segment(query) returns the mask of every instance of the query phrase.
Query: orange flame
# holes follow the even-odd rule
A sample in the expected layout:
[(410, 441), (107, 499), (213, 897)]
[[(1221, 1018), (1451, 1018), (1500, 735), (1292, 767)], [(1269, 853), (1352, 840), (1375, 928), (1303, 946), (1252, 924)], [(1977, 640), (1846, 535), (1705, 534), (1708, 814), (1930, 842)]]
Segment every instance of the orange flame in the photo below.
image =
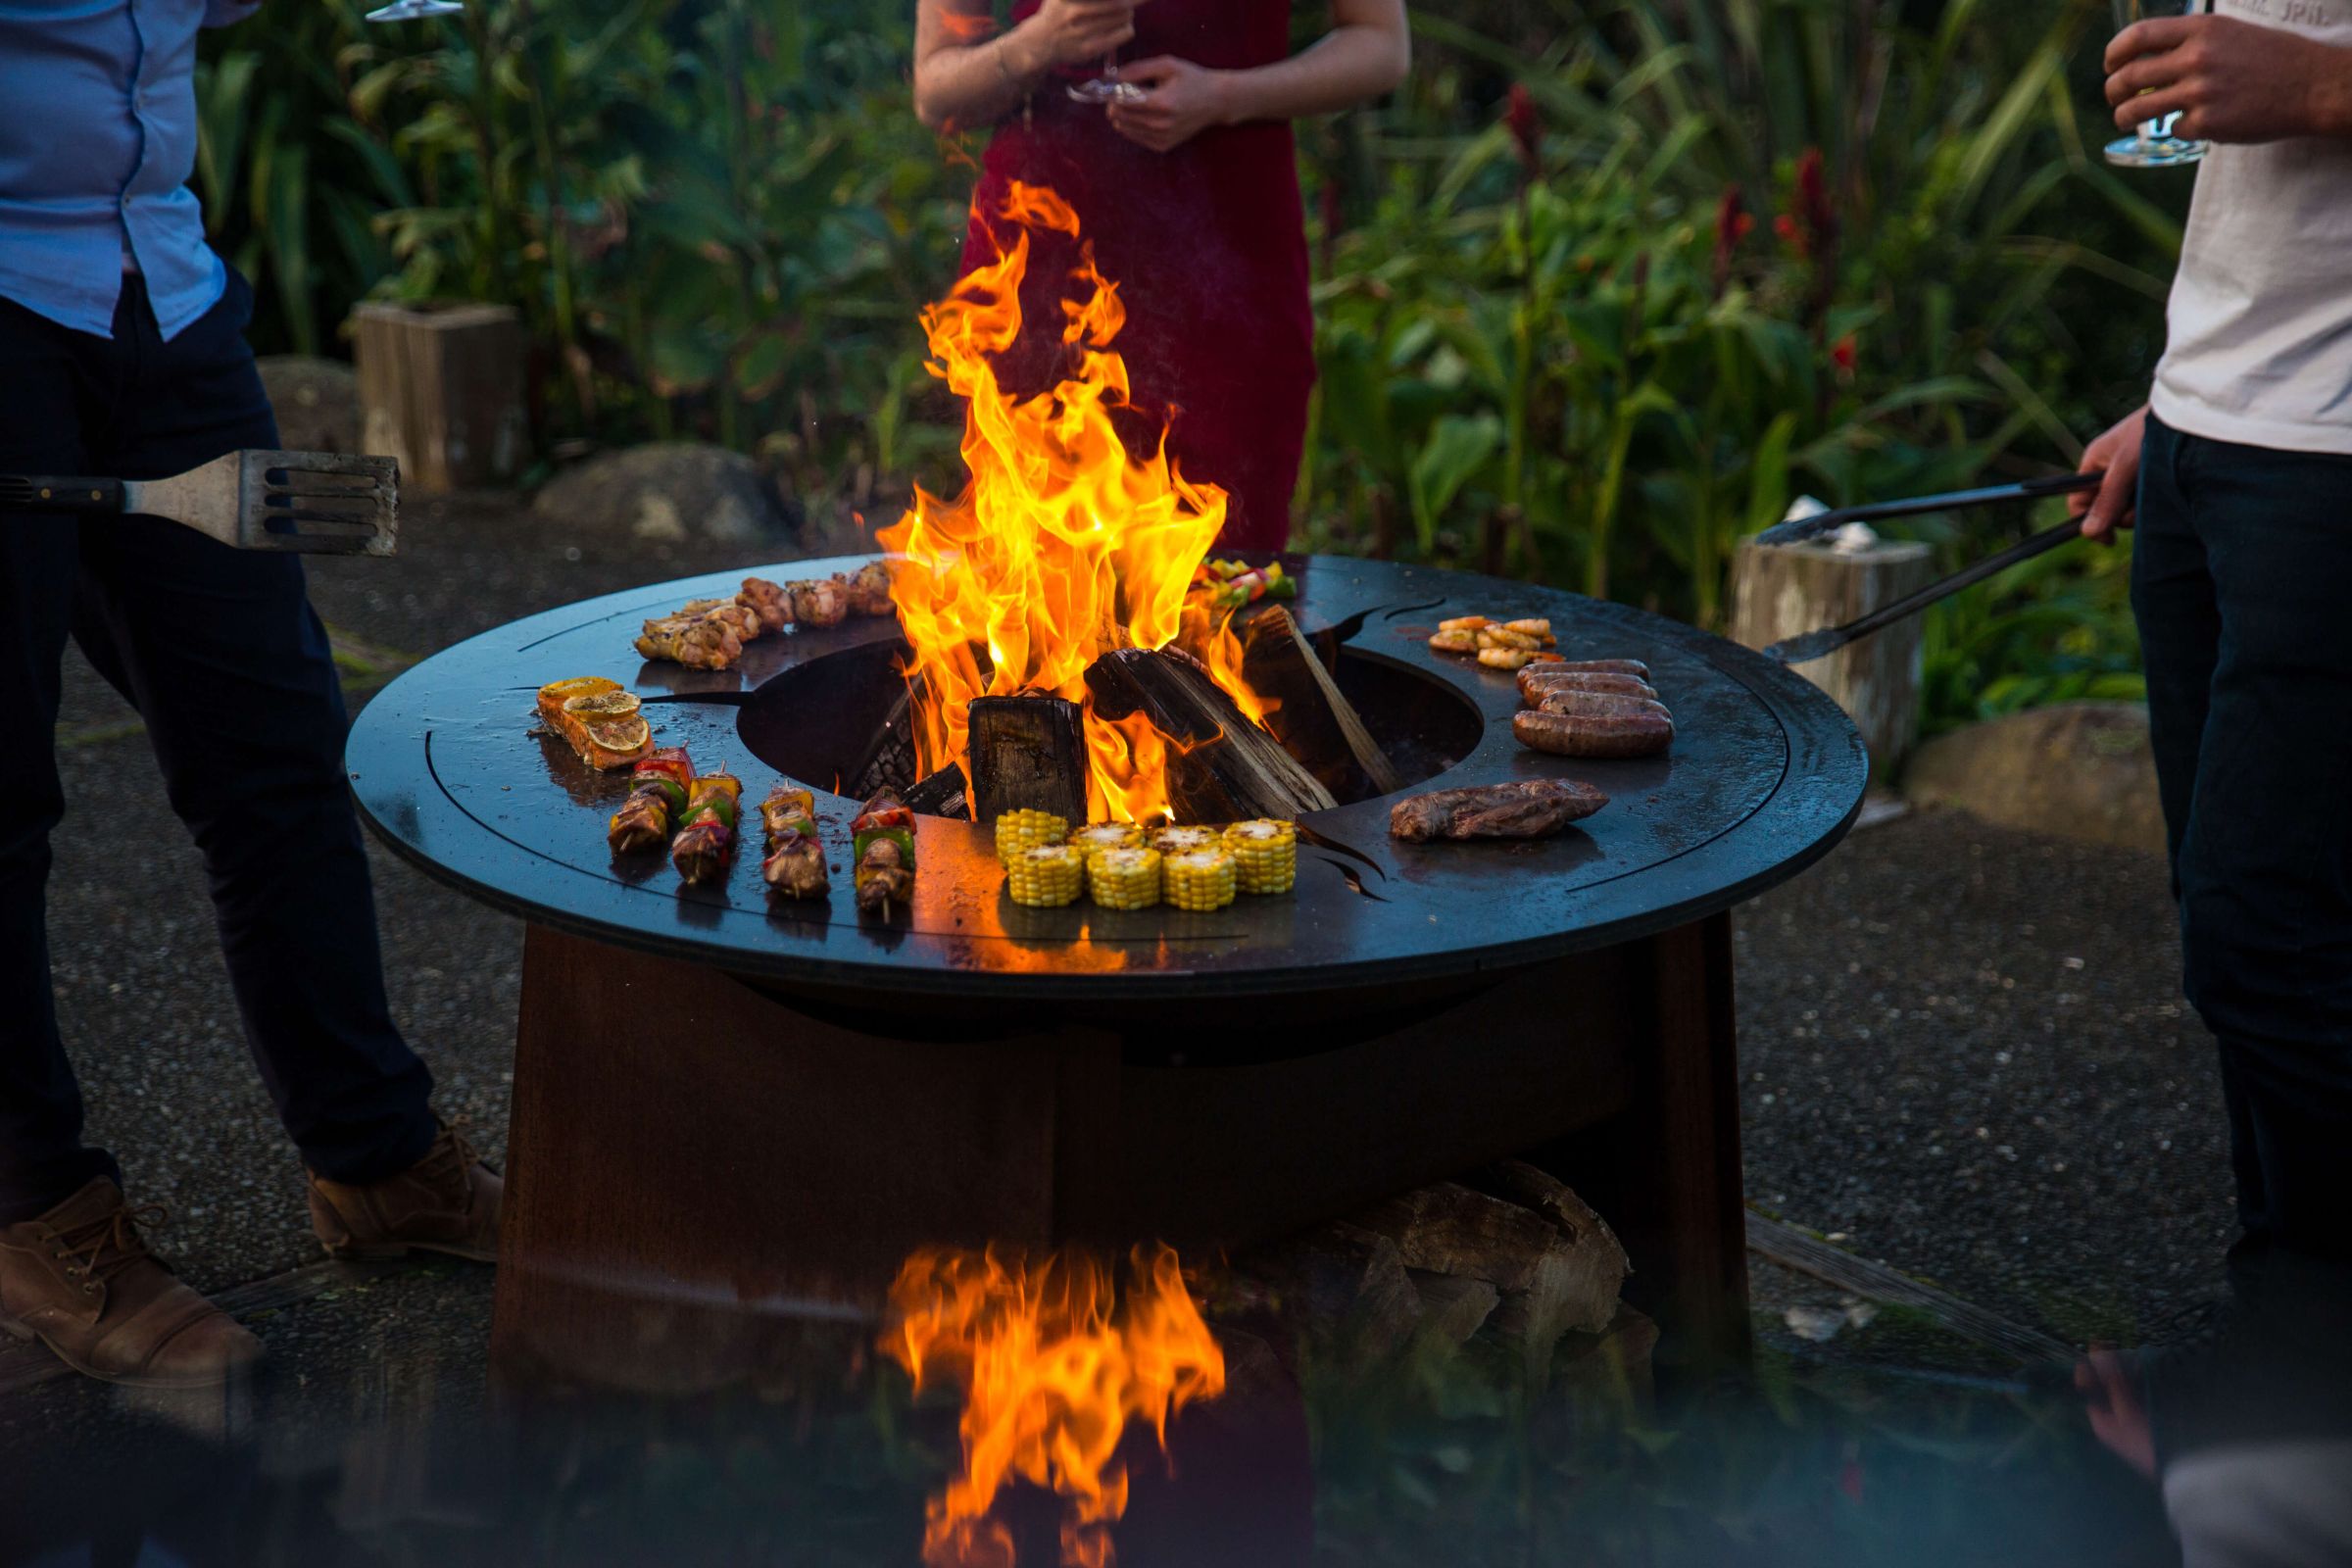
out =
[(1114, 724), (1094, 714), (1082, 676), (1101, 653), (1129, 646), (1155, 650), (1181, 639), (1254, 722), (1265, 710), (1242, 677), (1240, 641), (1190, 588), (1227, 514), (1224, 490), (1185, 480), (1160, 444), (1145, 458), (1132, 457), (1111, 419), (1130, 403), (1127, 367), (1108, 347), (1126, 321), (1116, 284), (1097, 270), (1091, 243), (1082, 243), (1061, 335), (1074, 364), (1053, 390), (1021, 400), (1000, 388), (991, 359), (1013, 345), (1022, 323), (1019, 294), (1035, 231), (1079, 235), (1077, 215), (1051, 189), (1013, 183), (1000, 211), (1013, 234), (996, 262), (973, 270), (922, 315), (933, 360), (928, 368), (967, 403), (961, 453), (971, 478), (952, 502), (917, 489), (914, 507), (877, 536), (892, 556), (893, 596), (912, 653), (905, 668), (914, 695), (914, 740), (922, 772), (968, 760), (968, 704), (978, 696), (1052, 694), (1083, 705), (1090, 762), (1090, 815), (1138, 822), (1170, 815), (1162, 747), (1146, 725)]
[(1108, 1530), (1126, 1508), (1127, 1476), (1115, 1453), (1130, 1420), (1148, 1420), (1165, 1450), (1167, 1418), (1192, 1400), (1216, 1397), (1224, 1389), (1224, 1357), (1185, 1288), (1175, 1251), (1164, 1246), (1134, 1249), (1123, 1309), (1115, 1302), (1110, 1270), (1076, 1250), (1056, 1251), (1034, 1270), (990, 1250), (919, 1250), (906, 1260), (891, 1290), (893, 1322), (881, 1348), (908, 1370), (918, 1391), (935, 1371), (964, 1384), (968, 1397), (960, 1425), (965, 1470), (929, 1505), (922, 1558), (928, 1568), (1012, 1568), (1010, 1532), (988, 1514), (1000, 1490), (1011, 1478), (1051, 1487), (1069, 1499), (1061, 1531), (1061, 1561), (1084, 1568), (1108, 1568), (1116, 1561)]

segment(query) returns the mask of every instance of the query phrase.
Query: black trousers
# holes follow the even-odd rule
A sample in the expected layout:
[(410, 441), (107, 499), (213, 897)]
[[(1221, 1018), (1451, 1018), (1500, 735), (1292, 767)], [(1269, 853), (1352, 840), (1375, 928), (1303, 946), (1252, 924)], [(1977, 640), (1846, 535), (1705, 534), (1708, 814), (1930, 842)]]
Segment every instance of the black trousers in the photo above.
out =
[[(367, 861), (341, 765), (347, 718), (327, 643), (296, 557), (232, 551), (179, 525), (149, 517), (63, 518), (0, 512), (0, 1224), (39, 1214), (97, 1175), (121, 1176), (111, 1155), (82, 1144), (83, 1104), (58, 1033), (43, 912), (52, 832), (64, 820), (133, 853), (152, 825), (122, 820), (103, 799), (64, 801), (53, 748), (67, 637), (141, 713), (172, 806), (202, 851), (229, 975), (255, 1060), (306, 1163), (333, 1179), (368, 1182), (420, 1158), (434, 1134), (427, 1071), (400, 1038), (386, 1005)], [(276, 446), (276, 426), (243, 333), (251, 293), (232, 273), (229, 292), (210, 314), (166, 344), (136, 279), (127, 279), (112, 341), (68, 329), (0, 300), (0, 472), (146, 478), (168, 476), (236, 448)]]
[(2168, 428), (2151, 416), (2142, 452), (2132, 592), (2143, 645), (2154, 748), (2180, 916), (2185, 993), (2219, 1042), (2241, 1218), (2250, 1236), (2329, 1253), (2352, 1252), (2352, 458), (2285, 452), (2209, 440)]

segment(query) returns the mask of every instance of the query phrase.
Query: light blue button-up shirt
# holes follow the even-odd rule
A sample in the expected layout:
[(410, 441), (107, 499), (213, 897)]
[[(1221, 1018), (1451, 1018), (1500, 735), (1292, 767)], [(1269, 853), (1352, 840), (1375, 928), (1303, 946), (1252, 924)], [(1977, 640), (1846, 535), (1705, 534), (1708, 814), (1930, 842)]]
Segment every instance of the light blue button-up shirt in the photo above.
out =
[(110, 337), (127, 254), (144, 275), (160, 330), (169, 340), (206, 313), (225, 290), (225, 268), (206, 243), (199, 202), (187, 185), (197, 148), (193, 70), (197, 31), (251, 16), (256, 0), (0, 0), (0, 295), (74, 329)]

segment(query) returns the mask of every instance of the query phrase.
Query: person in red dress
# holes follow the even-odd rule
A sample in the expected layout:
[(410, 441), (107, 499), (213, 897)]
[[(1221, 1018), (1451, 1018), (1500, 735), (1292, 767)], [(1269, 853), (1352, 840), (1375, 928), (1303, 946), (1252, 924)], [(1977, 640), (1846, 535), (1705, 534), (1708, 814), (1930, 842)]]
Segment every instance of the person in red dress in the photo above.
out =
[[(1164, 421), (1170, 455), (1185, 477), (1228, 491), (1227, 548), (1280, 549), (1287, 538), (1314, 374), (1308, 259), (1290, 120), (1344, 109), (1395, 89), (1410, 66), (1404, 0), (1332, 0), (1332, 28), (1308, 49), (1290, 53), (1290, 0), (1021, 0), (1001, 27), (990, 0), (918, 0), (914, 107), (925, 124), (949, 132), (992, 123), (961, 264), (967, 272), (1002, 253), (997, 215), (1012, 181), (1052, 188), (1073, 207), (1101, 273), (1117, 285), (1127, 323), (1113, 345), (1128, 367), (1140, 442), (1154, 440)], [(1036, 234), (1022, 292), (1023, 336), (997, 365), (1001, 384), (1023, 395), (1048, 389), (1063, 370), (1060, 299), (1080, 242)], [(1067, 85), (1096, 76), (1115, 52), (1119, 77), (1140, 95), (1103, 106), (1072, 100)]]

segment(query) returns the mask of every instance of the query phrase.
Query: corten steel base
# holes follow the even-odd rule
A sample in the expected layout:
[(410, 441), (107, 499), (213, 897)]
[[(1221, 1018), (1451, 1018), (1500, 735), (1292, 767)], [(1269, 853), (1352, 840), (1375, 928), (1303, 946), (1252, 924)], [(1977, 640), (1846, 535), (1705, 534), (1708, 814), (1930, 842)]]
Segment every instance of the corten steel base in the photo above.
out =
[(1383, 1012), (1304, 1029), (1314, 1054), (1250, 1063), (1135, 1061), (1110, 1027), (962, 1023), (942, 1040), (874, 1034), (726, 975), (533, 927), (528, 931), (493, 1355), (506, 1367), (615, 1382), (650, 1376), (645, 1357), (676, 1352), (712, 1378), (707, 1317), (782, 1301), (871, 1306), (914, 1247), (1172, 1241), (1191, 1257), (1276, 1237), (1399, 1190), (1514, 1153), (1568, 1163), (1627, 1243), (1638, 1271), (1629, 1288), (1688, 1356), (1744, 1351), (1746, 1319), (1727, 919), (1719, 915), (1658, 936), (1496, 975), (1466, 994), (1389, 995)]
[[(1621, 1231), (1638, 1267), (1632, 1294), (1664, 1320), (1666, 1356), (1738, 1348), (1744, 1320), (1727, 910), (1827, 854), (1859, 808), (1867, 763), (1852, 726), (1821, 693), (1779, 664), (1686, 626), (1538, 586), (1380, 563), (1286, 557), (1306, 633), (1347, 628), (1334, 674), (1411, 789), (1566, 775), (1603, 788), (1609, 807), (1544, 843), (1401, 844), (1387, 837), (1388, 800), (1348, 801), (1304, 819), (1297, 890), (1209, 913), (1012, 906), (985, 827), (920, 818), (915, 902), (884, 924), (850, 906), (847, 785), (873, 751), (896, 695), (894, 621), (869, 620), (753, 643), (740, 669), (706, 673), (639, 662), (629, 645), (643, 616), (734, 588), (740, 572), (654, 586), (528, 617), (427, 659), (377, 694), (355, 725), (347, 760), (364, 816), (391, 848), (430, 873), (531, 923), (515, 1083), (509, 1250), (497, 1315), (500, 1357), (675, 1387), (719, 1376), (746, 1322), (872, 1298), (915, 1244), (1164, 1238), (1193, 1248), (1256, 1240), (1502, 1154), (1525, 1154), (1576, 1184)], [(648, 696), (660, 742), (738, 773), (753, 804), (781, 776), (813, 785), (836, 886), (829, 903), (771, 905), (749, 848), (721, 884), (684, 889), (661, 856), (614, 861), (603, 830), (628, 786), (532, 734), (532, 691), (548, 679), (603, 673)], [(1615, 762), (1540, 757), (1511, 741), (1512, 679), (1426, 647), (1438, 617), (1547, 615), (1570, 657), (1641, 657), (1679, 719), (1670, 756)], [(841, 559), (756, 569), (776, 578), (854, 568)]]

